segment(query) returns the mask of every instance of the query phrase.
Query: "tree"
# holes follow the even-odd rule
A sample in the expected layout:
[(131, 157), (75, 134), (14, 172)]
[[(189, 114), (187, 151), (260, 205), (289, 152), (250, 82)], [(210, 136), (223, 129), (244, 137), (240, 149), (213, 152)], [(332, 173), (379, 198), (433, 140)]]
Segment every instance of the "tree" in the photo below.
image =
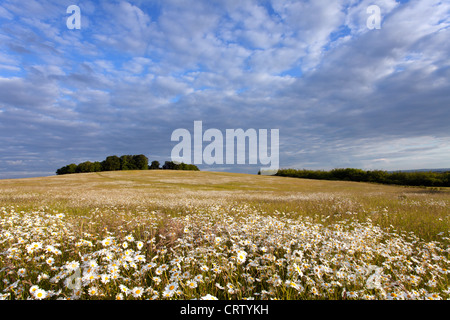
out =
[(163, 165), (162, 169), (169, 170), (173, 170), (175, 169), (175, 165), (177, 165), (172, 161), (165, 161), (164, 165)]
[(140, 170), (147, 170), (148, 168), (148, 159), (145, 155), (141, 154), (140, 155), (136, 155), (132, 156), (132, 159), (135, 169)]
[(89, 161), (88, 161), (78, 164), (75, 172), (78, 173), (94, 172), (93, 171), (93, 164)]
[(108, 156), (102, 163), (102, 171), (113, 171), (120, 170), (121, 168), (121, 162), (120, 158), (115, 155), (113, 156)]
[(97, 161), (96, 161), (92, 163), (92, 172), (98, 172), (102, 171), (102, 167), (101, 162)]
[(72, 163), (72, 164), (67, 165), (57, 170), (56, 173), (57, 175), (68, 174), (75, 173), (77, 168), (77, 165)]
[(133, 157), (132, 155), (122, 155), (120, 158), (120, 170), (134, 170), (136, 169), (134, 164)]
[(149, 167), (150, 170), (155, 170), (160, 169), (160, 164), (159, 162), (155, 160), (156, 161), (152, 161), (150, 166)]

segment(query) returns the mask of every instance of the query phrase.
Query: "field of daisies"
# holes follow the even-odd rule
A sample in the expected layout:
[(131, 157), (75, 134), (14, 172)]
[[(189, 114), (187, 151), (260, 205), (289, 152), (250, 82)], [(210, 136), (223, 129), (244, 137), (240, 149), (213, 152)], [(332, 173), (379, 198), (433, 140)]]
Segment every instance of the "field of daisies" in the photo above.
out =
[(131, 211), (117, 206), (94, 208), (84, 214), (69, 214), (44, 206), (35, 209), (21, 210), (14, 206), (0, 207), (0, 299), (90, 299), (283, 299), (426, 299), (437, 300), (450, 298), (449, 268), (450, 232), (441, 232), (437, 241), (422, 241), (415, 233), (377, 226), (368, 219), (362, 221), (350, 214), (328, 224), (290, 212), (277, 211), (267, 214), (255, 206), (237, 203), (232, 205), (201, 205), (189, 208), (181, 214), (173, 214), (142, 208)]

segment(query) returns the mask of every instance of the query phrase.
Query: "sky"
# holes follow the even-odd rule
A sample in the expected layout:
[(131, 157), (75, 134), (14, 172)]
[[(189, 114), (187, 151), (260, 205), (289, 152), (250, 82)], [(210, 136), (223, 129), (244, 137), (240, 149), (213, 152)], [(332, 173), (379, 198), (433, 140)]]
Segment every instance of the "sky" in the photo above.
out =
[[(55, 170), (67, 164), (103, 160), (109, 155), (143, 154), (162, 163), (171, 159), (171, 152), (177, 143), (170, 138), (175, 129), (183, 128), (194, 133), (194, 121), (202, 121), (203, 130), (214, 128), (225, 134), (227, 129), (279, 129), (279, 168), (318, 169), (351, 168), (390, 170), (450, 167), (450, 1), (424, 0), (397, 1), (391, 0), (294, 1), (290, 0), (194, 0), (105, 1), (65, 0), (1, 0), (0, 5), (0, 179), (55, 175)], [(257, 173), (260, 164), (202, 164), (197, 165), (202, 170)], [(79, 7), (80, 28), (68, 28), (75, 12), (66, 10), (71, 4)], [(367, 9), (373, 5), (379, 8), (379, 16)]]

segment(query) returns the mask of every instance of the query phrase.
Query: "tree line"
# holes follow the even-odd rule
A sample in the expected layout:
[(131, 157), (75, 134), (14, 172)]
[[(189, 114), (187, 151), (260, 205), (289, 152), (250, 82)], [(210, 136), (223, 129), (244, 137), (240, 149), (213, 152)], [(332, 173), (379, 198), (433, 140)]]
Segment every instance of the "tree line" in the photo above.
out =
[(450, 187), (450, 171), (443, 172), (431, 171), (417, 171), (409, 172), (401, 171), (391, 172), (379, 170), (372, 170), (366, 171), (361, 169), (347, 168), (343, 169), (339, 168), (328, 171), (319, 170), (291, 169), (281, 169), (274, 175), (279, 176), (325, 180), (338, 180), (364, 182), (372, 182), (376, 183), (400, 185), (413, 186), (442, 187)]
[(88, 161), (77, 164), (73, 163), (62, 167), (56, 170), (56, 175), (79, 173), (127, 170), (157, 170), (161, 169), (166, 170), (186, 170), (199, 171), (198, 167), (192, 164), (178, 163), (171, 161), (166, 161), (162, 167), (158, 161), (152, 161), (150, 165), (148, 159), (145, 155), (139, 154), (141, 155), (123, 155), (119, 157), (115, 155), (106, 157), (106, 159), (102, 161), (96, 161), (94, 162)]

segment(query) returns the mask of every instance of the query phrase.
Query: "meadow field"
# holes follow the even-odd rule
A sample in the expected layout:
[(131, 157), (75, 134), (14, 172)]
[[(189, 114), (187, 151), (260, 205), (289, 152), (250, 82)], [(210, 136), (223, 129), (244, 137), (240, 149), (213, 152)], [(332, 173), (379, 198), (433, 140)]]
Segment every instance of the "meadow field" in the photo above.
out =
[(310, 180), (282, 177), (210, 172), (150, 170), (74, 174), (39, 178), (0, 180), (0, 299), (233, 299), (308, 299), (420, 299), (440, 300), (450, 298), (449, 268), (450, 240), (450, 189), (432, 189), (351, 182)]

